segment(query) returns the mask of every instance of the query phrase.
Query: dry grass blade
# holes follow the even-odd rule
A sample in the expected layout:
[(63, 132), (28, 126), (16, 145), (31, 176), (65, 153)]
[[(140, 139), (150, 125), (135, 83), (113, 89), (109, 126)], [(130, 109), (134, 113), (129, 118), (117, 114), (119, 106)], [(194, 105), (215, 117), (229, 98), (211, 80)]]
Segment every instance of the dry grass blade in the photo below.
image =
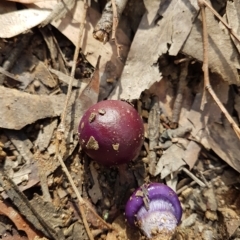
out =
[[(204, 93), (205, 95), (205, 90), (209, 90), (208, 91), (225, 116), (228, 120), (239, 139), (240, 139), (240, 130), (236, 123), (235, 123), (233, 119), (230, 115), (213, 90), (210, 83), (209, 79), (208, 60), (208, 37), (206, 21), (205, 8), (205, 1), (199, 0), (198, 3), (200, 7), (202, 17), (203, 31), (203, 67), (202, 67), (204, 74)], [(203, 96), (203, 102), (205, 99), (203, 94)]]

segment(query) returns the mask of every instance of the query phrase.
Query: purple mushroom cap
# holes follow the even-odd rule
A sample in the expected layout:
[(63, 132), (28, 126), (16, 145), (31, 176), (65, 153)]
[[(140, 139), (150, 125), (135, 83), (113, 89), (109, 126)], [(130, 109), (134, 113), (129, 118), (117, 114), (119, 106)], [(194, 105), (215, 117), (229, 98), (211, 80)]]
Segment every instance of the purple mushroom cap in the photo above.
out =
[(99, 163), (103, 165), (110, 166), (127, 163), (135, 158), (139, 154), (144, 138), (144, 128), (142, 120), (135, 108), (126, 102), (118, 100), (106, 100), (97, 103), (89, 108), (84, 114), (80, 122), (78, 130), (80, 143), (86, 154)]
[[(139, 225), (139, 220), (144, 226), (145, 218), (149, 219), (145, 221), (152, 221), (150, 225), (146, 227), (144, 231), (148, 237), (151, 235), (151, 230), (157, 226), (161, 225), (160, 228), (164, 228), (165, 216), (166, 220), (170, 215), (170, 222), (165, 221), (167, 225), (166, 228), (172, 230), (172, 226), (179, 224), (182, 216), (182, 208), (180, 202), (176, 193), (169, 187), (163, 184), (159, 183), (151, 183), (149, 184), (145, 184), (137, 189), (132, 195), (128, 201), (125, 207), (125, 213), (127, 221), (132, 225)], [(144, 201), (144, 191), (147, 196), (147, 200)], [(146, 201), (150, 208), (147, 210)], [(164, 219), (162, 222), (160, 219), (162, 215)], [(156, 220), (157, 223), (151, 224)]]

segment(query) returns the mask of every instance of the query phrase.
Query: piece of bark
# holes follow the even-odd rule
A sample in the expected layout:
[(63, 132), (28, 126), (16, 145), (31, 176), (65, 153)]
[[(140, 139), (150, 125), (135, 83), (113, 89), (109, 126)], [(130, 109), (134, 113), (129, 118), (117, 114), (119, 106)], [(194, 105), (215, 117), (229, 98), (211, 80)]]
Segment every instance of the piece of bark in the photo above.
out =
[(157, 160), (157, 156), (156, 152), (154, 148), (158, 145), (159, 139), (159, 133), (160, 115), (159, 100), (157, 96), (156, 96), (152, 98), (152, 106), (149, 113), (148, 122), (148, 128), (149, 148), (149, 152), (148, 156), (149, 162), (149, 173), (154, 176)]
[[(63, 228), (66, 224), (66, 220), (71, 217), (68, 212), (69, 211), (65, 211), (59, 207), (57, 208), (54, 206), (52, 202), (45, 202), (42, 197), (36, 194), (35, 194), (33, 198), (30, 202), (30, 203), (34, 208), (34, 209), (46, 223), (46, 224), (52, 228), (58, 229), (59, 233), (61, 236), (63, 234), (61, 230), (58, 228)], [(61, 217), (62, 214), (64, 214), (64, 218)], [(60, 237), (63, 238), (63, 236)]]
[[(113, 27), (113, 23), (115, 19), (115, 17), (117, 17), (117, 21), (119, 21), (120, 16), (121, 17), (123, 10), (124, 10), (128, 0), (114, 0), (115, 4), (115, 6), (114, 6), (113, 7), (113, 2), (111, 0), (109, 1), (108, 1), (103, 10), (102, 15), (100, 19), (96, 25), (94, 29), (93, 34), (94, 38), (104, 43), (105, 44), (108, 40), (109, 42), (111, 32), (112, 32)], [(117, 8), (116, 9), (116, 13), (115, 13), (117, 16), (114, 16), (114, 7)], [(113, 32), (113, 38), (115, 38), (115, 32)]]

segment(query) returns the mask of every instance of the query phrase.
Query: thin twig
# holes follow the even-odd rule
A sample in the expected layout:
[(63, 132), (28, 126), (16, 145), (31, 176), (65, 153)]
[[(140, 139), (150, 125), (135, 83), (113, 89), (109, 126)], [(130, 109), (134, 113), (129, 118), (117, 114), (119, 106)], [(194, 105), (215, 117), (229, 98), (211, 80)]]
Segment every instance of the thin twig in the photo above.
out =
[(190, 187), (194, 186), (196, 183), (196, 181), (192, 181), (190, 184), (186, 185), (185, 185), (181, 188), (176, 191), (177, 195), (179, 195), (185, 190)]
[(117, 9), (116, 2), (115, 0), (111, 0), (112, 4), (113, 15), (113, 19), (112, 34), (112, 40), (115, 40), (116, 36), (116, 30), (119, 22), (119, 18)]
[(209, 9), (222, 23), (228, 30), (232, 36), (234, 36), (240, 43), (240, 37), (237, 35), (238, 34), (234, 32), (231, 26), (227, 23), (225, 21), (213, 8), (206, 0), (199, 0), (198, 3), (200, 5), (204, 5), (209, 8)]
[(199, 171), (199, 175), (200, 174), (203, 181), (206, 185), (209, 189), (210, 187), (210, 185), (206, 179), (202, 171)]
[(114, 41), (116, 45), (117, 49), (117, 52), (118, 58), (122, 59), (121, 56), (120, 52), (122, 49), (122, 45), (118, 43), (117, 36), (116, 38), (116, 33), (119, 21), (120, 15), (119, 17), (116, 0), (111, 0), (112, 3), (113, 17), (112, 34), (112, 41)]
[(65, 173), (76, 195), (79, 202), (79, 208), (82, 218), (83, 223), (87, 232), (88, 236), (90, 240), (94, 240), (94, 238), (90, 230), (86, 217), (84, 210), (84, 207), (82, 207), (86, 204), (80, 195), (78, 190), (64, 162), (60, 154), (58, 154), (58, 159), (62, 167), (62, 169)]
[[(202, 69), (204, 73), (204, 89), (205, 89), (203, 95), (204, 96), (206, 91), (205, 90), (209, 90), (208, 91), (227, 119), (228, 120), (239, 139), (240, 139), (240, 130), (238, 126), (234, 121), (230, 114), (228, 113), (226, 109), (217, 96), (213, 90), (211, 86), (209, 78), (208, 59), (208, 37), (206, 21), (205, 8), (205, 4), (202, 0), (198, 0), (198, 3), (200, 7), (201, 11), (202, 18), (203, 32), (203, 65)], [(207, 99), (205, 98), (203, 97), (203, 100)]]
[(81, 46), (83, 33), (85, 25), (85, 21), (88, 7), (87, 2), (87, 0), (84, 0), (84, 9), (83, 13), (82, 18), (80, 21), (79, 32), (78, 41), (75, 50), (74, 54), (73, 63), (70, 76), (71, 78), (69, 83), (68, 88), (66, 99), (63, 111), (61, 117), (61, 123), (59, 124), (58, 131), (62, 132), (62, 134), (65, 130), (65, 122), (67, 111), (67, 109), (71, 95), (72, 91), (72, 87), (74, 79), (74, 76), (76, 68), (78, 58), (80, 49)]
[(65, 122), (67, 110), (72, 91), (72, 85), (73, 83), (76, 66), (79, 53), (84, 29), (86, 16), (88, 7), (87, 2), (87, 0), (84, 0), (84, 9), (83, 13), (82, 18), (80, 21), (79, 31), (78, 42), (76, 46), (74, 54), (73, 65), (71, 71), (71, 78), (68, 86), (68, 90), (66, 99), (63, 111), (61, 117), (61, 122), (58, 128), (57, 137), (56, 149), (56, 153), (58, 160), (60, 163), (62, 167), (62, 169), (65, 173), (77, 197), (79, 202), (79, 208), (84, 226), (87, 232), (88, 236), (90, 240), (94, 240), (94, 238), (90, 230), (89, 226), (87, 222), (86, 217), (83, 206), (85, 203), (81, 197), (77, 188), (59, 152), (59, 143), (63, 138), (63, 134), (65, 130)]
[(206, 187), (206, 185), (193, 174), (186, 168), (183, 167), (181, 170), (184, 172), (197, 183), (202, 187)]
[[(201, 103), (201, 105), (200, 109), (203, 110), (205, 103), (207, 102), (206, 97), (206, 91), (205, 91), (207, 86), (210, 86), (209, 76), (208, 65), (209, 60), (208, 57), (208, 52), (207, 54), (208, 48), (208, 37), (207, 30), (206, 21), (202, 21), (203, 35), (203, 64), (202, 69), (204, 73), (204, 88), (203, 95)], [(204, 5), (200, 5), (201, 13), (202, 15), (202, 19), (206, 19), (205, 12), (205, 7)]]

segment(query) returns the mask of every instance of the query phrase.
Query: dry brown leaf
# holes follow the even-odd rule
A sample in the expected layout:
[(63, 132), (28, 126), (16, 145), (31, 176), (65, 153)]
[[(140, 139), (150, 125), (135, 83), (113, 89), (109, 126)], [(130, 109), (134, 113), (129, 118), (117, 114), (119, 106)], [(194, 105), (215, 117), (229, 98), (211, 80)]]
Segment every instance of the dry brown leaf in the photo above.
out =
[[(1, 38), (8, 38), (13, 37), (22, 33), (36, 26), (44, 20), (50, 13), (50, 11), (45, 9), (41, 10), (37, 9), (22, 9), (24, 10), (19, 10), (6, 13), (0, 15), (0, 24), (1, 28), (0, 35)], [(2, 1), (1, 4), (5, 4)]]
[(163, 179), (172, 173), (173, 173), (179, 170), (181, 167), (185, 165), (185, 162), (182, 160), (184, 156), (184, 149), (181, 148), (174, 144), (168, 148), (161, 157), (158, 162), (155, 171), (154, 176), (156, 176), (159, 174), (161, 175), (161, 179)]
[(174, 92), (173, 87), (170, 81), (165, 77), (164, 76), (160, 82), (158, 82), (154, 83), (149, 89), (149, 91), (151, 95), (155, 95), (158, 97), (159, 101), (159, 106), (163, 114), (168, 117), (171, 118), (172, 114), (172, 102), (174, 98)]
[[(178, 53), (186, 39), (192, 27), (192, 21), (198, 9), (193, 8), (192, 3), (174, 0), (172, 1), (163, 1), (160, 5), (160, 1), (154, 0), (156, 1), (146, 1), (146, 6), (148, 11), (143, 17), (132, 43), (128, 58), (118, 85), (111, 97), (114, 99), (120, 98), (131, 99), (137, 99), (144, 90), (149, 88), (153, 83), (158, 81), (162, 78), (159, 72), (157, 64), (156, 64), (159, 57), (163, 54), (169, 52), (169, 54), (174, 55)], [(161, 20), (155, 21), (161, 17)], [(157, 16), (156, 12), (159, 9)]]
[(54, 131), (57, 127), (58, 120), (56, 119), (46, 119), (42, 125), (41, 131), (39, 131), (37, 138), (35, 142), (35, 146), (41, 151), (44, 151), (48, 146), (52, 137)]
[[(228, 33), (227, 34), (220, 28), (218, 23), (213, 14), (206, 8), (207, 27), (209, 36), (209, 46), (208, 50), (209, 66), (212, 72), (218, 73), (224, 81), (226, 81), (230, 84), (240, 84), (237, 68), (240, 69), (239, 58), (238, 53), (235, 48)], [(191, 56), (199, 61), (203, 61), (203, 56), (202, 33), (202, 27), (201, 16), (200, 14), (194, 23), (193, 27), (182, 49), (182, 52), (187, 55)]]
[[(225, 122), (225, 118), (222, 118), (222, 114), (221, 111), (212, 98), (208, 97), (207, 102), (204, 107), (203, 111), (200, 109), (202, 94), (198, 93), (195, 97), (191, 110), (182, 109), (179, 124), (183, 126), (191, 126), (192, 130), (191, 134), (195, 141), (196, 141), (202, 145), (207, 149), (212, 149), (215, 153), (236, 170), (240, 172), (239, 164), (240, 144), (239, 140), (234, 133), (233, 130), (229, 124)], [(212, 84), (214, 90), (217, 95), (222, 103), (227, 104), (229, 90), (228, 83), (221, 80), (221, 78), (211, 74), (210, 77)], [(199, 154), (197, 150), (193, 159), (190, 158), (191, 154), (194, 154), (190, 146), (189, 147), (184, 154), (184, 159), (189, 166), (192, 167), (197, 159), (196, 154)], [(189, 151), (190, 149), (191, 153)]]
[(61, 94), (56, 96), (41, 96), (33, 95), (16, 90), (7, 88), (0, 86), (0, 100), (1, 104), (0, 113), (0, 128), (14, 129), (18, 130), (29, 124), (33, 123), (39, 119), (50, 117), (59, 116), (62, 111), (62, 107), (65, 99), (65, 95)]
[[(240, 23), (239, 21), (240, 15), (239, 11), (240, 7), (240, 1), (238, 0), (234, 0), (236, 1), (227, 1), (226, 11), (226, 15), (228, 20), (228, 22), (235, 33), (236, 32), (239, 36), (240, 34)], [(240, 44), (238, 40), (236, 40), (231, 34), (231, 37), (235, 45), (238, 50), (239, 54), (240, 52)]]
[(11, 220), (19, 230), (24, 230), (27, 235), (29, 240), (34, 240), (35, 237), (39, 235), (36, 231), (33, 230), (35, 229), (31, 227), (22, 217), (19, 213), (14, 210), (11, 206), (6, 203), (2, 201), (0, 201), (0, 214), (2, 214), (6, 216), (11, 219)]
[[(198, 93), (195, 97), (194, 101), (190, 110), (184, 109), (182, 109), (179, 121), (180, 126), (188, 126), (192, 128), (191, 136), (198, 142), (202, 144), (206, 149), (210, 149), (210, 147), (208, 141), (208, 135), (206, 130), (209, 119), (209, 114), (210, 110), (209, 109), (210, 105), (214, 102), (212, 102), (209, 97), (209, 101), (202, 111), (200, 108), (201, 106), (202, 94)], [(184, 153), (183, 160), (187, 163), (190, 168), (191, 169), (195, 164), (197, 162), (199, 153), (200, 153), (201, 147), (199, 144), (194, 141), (190, 141)], [(216, 112), (215, 110), (216, 116), (220, 113), (219, 109), (215, 106)]]
[(199, 144), (193, 141), (190, 141), (190, 142), (187, 147), (185, 151), (184, 157), (183, 159), (188, 165), (190, 169), (191, 170), (195, 165), (198, 159), (200, 152), (202, 148), (203, 147)]
[[(70, 11), (68, 11), (68, 12), (64, 18), (57, 21), (53, 21), (51, 24), (54, 26), (63, 34), (75, 45), (77, 45), (78, 39), (79, 25), (79, 21), (80, 21), (84, 5), (83, 1), (77, 1), (77, 3), (75, 7)], [(56, 0), (53, 0), (49, 1), (35, 2), (34, 4), (26, 5), (26, 7), (37, 10), (44, 9), (50, 9), (50, 11), (54, 9), (54, 6), (59, 2)]]
[(224, 124), (215, 123), (209, 124), (208, 129), (209, 134), (208, 139), (210, 146), (216, 154), (228, 164), (232, 167), (239, 172), (240, 172), (240, 162), (239, 158), (240, 154), (240, 142), (229, 123), (228, 122), (224, 122)]
[[(15, 64), (11, 70), (11, 73), (14, 74), (21, 83), (21, 84), (18, 89), (24, 89), (32, 82), (36, 79), (40, 81), (46, 86), (50, 88), (52, 88), (56, 87), (57, 83), (57, 81), (53, 78), (48, 69), (43, 62), (39, 61), (37, 57), (36, 57), (32, 54), (28, 52), (25, 53), (19, 58), (17, 64)], [(44, 91), (44, 88), (41, 90)]]

